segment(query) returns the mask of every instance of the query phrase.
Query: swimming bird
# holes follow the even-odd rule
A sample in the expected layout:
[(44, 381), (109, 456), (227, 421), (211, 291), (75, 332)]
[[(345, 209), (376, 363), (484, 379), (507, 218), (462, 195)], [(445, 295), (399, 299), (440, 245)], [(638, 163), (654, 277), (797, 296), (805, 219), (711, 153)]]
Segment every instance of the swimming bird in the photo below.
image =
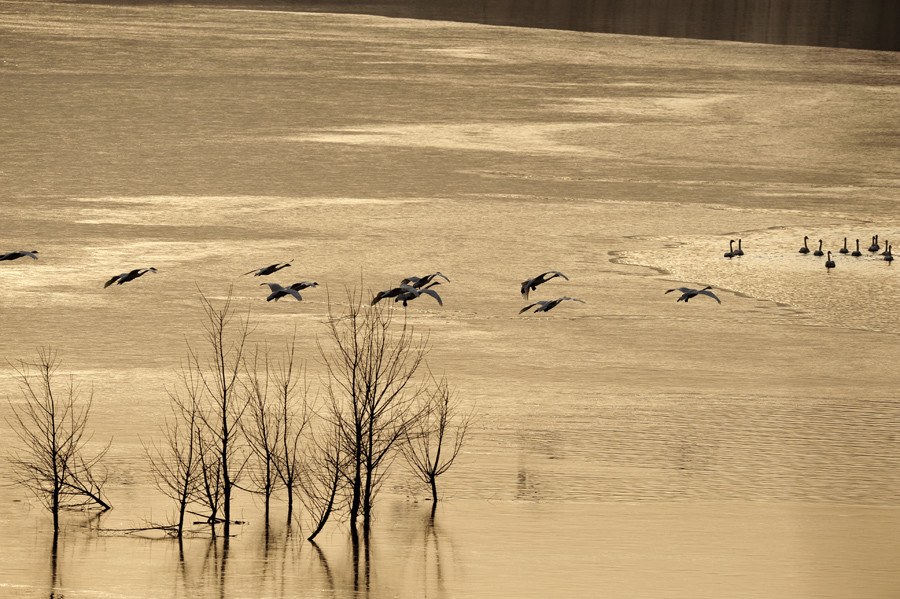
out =
[(271, 292), (265, 301), (276, 301), (285, 296), (290, 295), (297, 299), (297, 301), (302, 301), (302, 297), (298, 290), (293, 288), (293, 286), (286, 288), (277, 283), (263, 283), (259, 285), (267, 285), (270, 289)]
[(851, 254), (851, 256), (857, 257), (862, 256), (861, 252), (859, 248), (859, 239), (856, 239), (856, 250), (854, 250)]
[(680, 302), (682, 301), (687, 302), (692, 298), (698, 295), (705, 295), (711, 297), (721, 304), (721, 300), (713, 293), (709, 290), (713, 288), (710, 285), (702, 289), (697, 289), (682, 287), (670, 289), (665, 292), (666, 294), (675, 291), (679, 291), (683, 294), (675, 301)]
[(735, 240), (731, 240), (729, 241), (730, 247), (729, 251), (724, 254), (724, 257), (728, 258), (732, 258), (735, 255), (733, 245)]
[(278, 263), (274, 264), (264, 267), (246, 272), (244, 275), (254, 273), (254, 276), (260, 276), (269, 275), (274, 273), (281, 269), (291, 266), (291, 262), (282, 264)]
[(742, 240), (739, 237), (738, 242), (738, 248), (734, 251), (733, 255), (737, 256), (741, 256), (745, 254), (742, 250), (741, 245)]
[(880, 248), (879, 244), (878, 243), (878, 235), (874, 235), (872, 243), (868, 249), (869, 252), (877, 252)]
[(892, 250), (892, 246), (889, 245), (887, 251), (887, 252), (884, 258), (884, 261), (892, 262), (893, 260), (892, 253), (891, 248)]
[(524, 299), (528, 299), (529, 292), (535, 290), (537, 286), (546, 282), (555, 277), (561, 277), (568, 280), (568, 277), (559, 271), (549, 271), (523, 281), (521, 285), (521, 293)]
[(845, 254), (849, 253), (849, 249), (847, 247), (847, 239), (845, 236), (844, 241), (844, 245), (839, 251), (839, 253), (844, 254)]
[(810, 251), (807, 245), (808, 236), (804, 236), (804, 240), (803, 247), (800, 248), (799, 253), (803, 254), (807, 254)]
[(156, 273), (157, 271), (154, 267), (148, 268), (140, 268), (131, 270), (131, 271), (114, 276), (104, 284), (104, 288), (108, 287), (114, 283), (119, 285), (133, 280), (149, 272)]
[(890, 247), (888, 239), (887, 241), (886, 239), (884, 243), (885, 245), (885, 250), (880, 254), (883, 256), (887, 255), (890, 251)]
[(394, 302), (402, 301), (405, 308), (407, 306), (407, 302), (417, 298), (423, 294), (430, 295), (436, 299), (439, 305), (443, 305), (440, 296), (433, 290), (429, 288), (440, 284), (440, 281), (435, 281), (422, 288), (418, 288), (408, 285), (401, 285), (400, 289), (404, 290), (394, 298)]
[(819, 246), (817, 250), (813, 252), (814, 257), (815, 256), (822, 256), (825, 254), (822, 250), (823, 240), (819, 239)]
[(541, 300), (524, 307), (518, 312), (521, 314), (533, 307), (538, 306), (534, 311), (534, 313), (543, 312), (547, 312), (566, 300), (577, 301), (575, 302), (585, 303), (583, 300), (570, 297), (561, 297), (553, 300)]
[(415, 288), (422, 288), (438, 276), (449, 282), (451, 280), (440, 272), (435, 272), (435, 273), (420, 277), (411, 276), (406, 278), (401, 281), (401, 285), (410, 285)]
[(33, 259), (37, 260), (38, 258), (37, 253), (40, 253), (36, 250), (28, 251), (23, 251), (18, 251), (10, 252), (0, 255), (0, 261), (8, 261), (15, 260), (19, 258), (27, 256)]
[(831, 251), (827, 251), (827, 259), (825, 263), (826, 270), (827, 269), (835, 268), (835, 263), (831, 258)]

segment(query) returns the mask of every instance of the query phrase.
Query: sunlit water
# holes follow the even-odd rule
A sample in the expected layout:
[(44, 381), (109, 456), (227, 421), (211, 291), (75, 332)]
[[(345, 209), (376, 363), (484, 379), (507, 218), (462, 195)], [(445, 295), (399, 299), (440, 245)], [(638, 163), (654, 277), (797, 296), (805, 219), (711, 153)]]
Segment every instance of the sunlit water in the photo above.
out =
[[(111, 510), (98, 525), (70, 517), (53, 562), (48, 517), (0, 469), (0, 594), (11, 596), (124, 597), (498, 597), (892, 597), (898, 592), (900, 465), (898, 379), (894, 366), (899, 333), (897, 267), (864, 250), (873, 236), (898, 241), (900, 58), (896, 54), (584, 34), (349, 16), (168, 8), (139, 9), (0, 2), (0, 130), (3, 136), (3, 250), (39, 249), (40, 259), (0, 263), (0, 352), (13, 363), (52, 343), (86, 392), (93, 385), (95, 444), (110, 440)], [(256, 499), (238, 497), (240, 516), (249, 522), (227, 546), (193, 538), (184, 545), (115, 531), (169, 518), (172, 508), (153, 488), (141, 444), (156, 437), (186, 344), (200, 340), (198, 288), (218, 299), (231, 292), (257, 323), (256, 339), (279, 345), (296, 326), (314, 388), (322, 374), (316, 345), (330, 301), (339, 311), (347, 287), (375, 291), (438, 269), (452, 280), (439, 288), (444, 306), (422, 297), (405, 311), (416, 329), (430, 336), (429, 366), (446, 376), (476, 419), (462, 457), (439, 484), (443, 499), (432, 523), (426, 490), (398, 471), (381, 496), (369, 550), (354, 551), (344, 522), (329, 525), (316, 548), (278, 522), (266, 536)], [(245, 271), (290, 259), (295, 265), (276, 281), (317, 280), (302, 302), (265, 303), (266, 288)], [(568, 274), (537, 289), (531, 298), (577, 297), (546, 314), (520, 314), (520, 281), (552, 268)], [(835, 256), (836, 268), (827, 272), (823, 258), (797, 254), (805, 234), (831, 252), (860, 238), (864, 257)], [(712, 285), (723, 304), (702, 297), (676, 304), (670, 287)], [(123, 286), (102, 287), (108, 277), (141, 265), (160, 271)], [(19, 401), (11, 367), (0, 378), (4, 398)], [(725, 259), (729, 239), (741, 238), (745, 256)], [(4, 420), (1, 448), (12, 447), (13, 436)]]

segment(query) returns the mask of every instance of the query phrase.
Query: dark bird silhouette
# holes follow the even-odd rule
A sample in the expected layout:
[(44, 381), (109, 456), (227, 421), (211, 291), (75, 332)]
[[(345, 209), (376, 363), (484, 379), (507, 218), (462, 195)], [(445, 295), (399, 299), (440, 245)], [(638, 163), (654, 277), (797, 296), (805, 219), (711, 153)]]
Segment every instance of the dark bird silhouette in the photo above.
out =
[(436, 272), (419, 278), (414, 276), (406, 278), (401, 281), (401, 285), (409, 285), (417, 289), (421, 288), (427, 285), (437, 277), (440, 277), (449, 282), (451, 281), (446, 276), (439, 272)]
[(566, 300), (577, 301), (575, 302), (585, 303), (583, 300), (570, 297), (562, 297), (552, 300), (543, 300), (535, 302), (521, 309), (518, 314), (521, 314), (527, 311), (531, 308), (537, 306), (533, 313), (543, 312), (547, 312)]
[(804, 240), (803, 247), (800, 248), (799, 253), (803, 254), (807, 254), (810, 251), (807, 245), (808, 236), (804, 236)]
[(521, 293), (523, 297), (528, 300), (529, 292), (535, 290), (537, 286), (542, 284), (556, 277), (561, 277), (568, 280), (568, 277), (559, 271), (549, 271), (523, 281), (521, 285)]
[(825, 263), (826, 270), (827, 269), (835, 268), (835, 263), (831, 258), (831, 251), (827, 251), (827, 259)]
[(851, 254), (851, 256), (858, 257), (862, 256), (860, 249), (859, 240), (860, 239), (856, 239), (856, 248)]
[(823, 242), (820, 238), (819, 242), (819, 246), (817, 250), (813, 252), (814, 257), (815, 256), (823, 256), (824, 252), (822, 250)]
[(439, 305), (443, 305), (440, 296), (433, 290), (429, 288), (441, 283), (438, 281), (434, 281), (425, 287), (418, 288), (408, 285), (401, 285), (400, 287), (403, 291), (394, 297), (394, 302), (402, 301), (405, 308), (407, 306), (407, 302), (417, 298), (423, 294), (429, 295), (435, 298)]
[[(370, 305), (374, 305), (383, 299), (395, 297), (408, 291), (401, 286), (385, 290), (379, 291), (373, 298), (370, 303)], [(411, 286), (405, 286), (411, 288)]]
[(843, 246), (839, 251), (839, 253), (843, 254), (847, 254), (849, 253), (849, 249), (847, 247), (847, 239), (845, 236), (844, 240), (844, 244)]
[(742, 256), (745, 254), (744, 253), (741, 247), (742, 240), (739, 237), (738, 242), (738, 247), (733, 253), (734, 256)]
[(892, 246), (889, 245), (887, 251), (887, 252), (884, 258), (884, 261), (891, 262), (893, 261), (892, 253), (891, 248), (892, 250)]
[(285, 296), (290, 295), (297, 299), (297, 301), (302, 301), (302, 297), (298, 290), (291, 286), (286, 288), (276, 283), (263, 283), (262, 285), (266, 285), (269, 287), (271, 292), (265, 301), (276, 301)]
[(878, 243), (878, 235), (874, 235), (872, 243), (868, 249), (869, 252), (877, 252), (880, 248), (879, 244)]
[(292, 289), (299, 291), (309, 288), (313, 288), (318, 286), (318, 282), (305, 281), (301, 281), (288, 286)]
[(111, 278), (104, 284), (104, 288), (108, 287), (114, 283), (121, 285), (124, 283), (131, 281), (149, 272), (156, 273), (157, 271), (154, 267), (142, 268), (134, 269), (128, 272), (117, 275)]
[(735, 255), (733, 245), (735, 240), (731, 240), (729, 241), (730, 247), (729, 251), (724, 254), (724, 257), (728, 258), (732, 258)]
[(887, 256), (890, 252), (890, 245), (888, 240), (886, 239), (884, 242), (885, 246), (885, 250), (880, 254), (883, 256)]
[(256, 276), (263, 276), (272, 274), (276, 272), (281, 269), (292, 266), (290, 262), (281, 264), (279, 263), (274, 264), (247, 272), (243, 274), (245, 275), (253, 273), (255, 277)]
[(692, 298), (698, 295), (706, 295), (716, 300), (721, 305), (721, 300), (713, 293), (709, 290), (713, 288), (710, 285), (702, 289), (697, 289), (682, 287), (667, 290), (665, 294), (675, 291), (679, 291), (683, 294), (675, 301), (680, 302), (682, 301), (687, 302)]
[(38, 258), (37, 253), (40, 253), (36, 250), (28, 251), (23, 251), (18, 251), (10, 252), (0, 255), (0, 261), (8, 261), (15, 260), (19, 258), (27, 256), (33, 259), (37, 260)]

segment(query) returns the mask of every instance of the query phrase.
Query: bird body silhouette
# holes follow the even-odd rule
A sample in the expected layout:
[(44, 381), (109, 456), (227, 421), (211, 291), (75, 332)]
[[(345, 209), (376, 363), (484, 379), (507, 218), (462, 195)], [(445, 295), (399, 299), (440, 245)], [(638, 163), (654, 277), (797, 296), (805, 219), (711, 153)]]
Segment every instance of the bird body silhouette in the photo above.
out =
[(270, 289), (271, 292), (265, 301), (276, 301), (287, 295), (291, 295), (298, 301), (302, 301), (302, 297), (298, 290), (293, 287), (294, 286), (284, 287), (277, 283), (263, 283), (259, 285), (267, 285)]
[(124, 283), (131, 281), (149, 272), (156, 273), (157, 271), (154, 267), (142, 268), (134, 269), (128, 272), (117, 275), (111, 278), (104, 284), (104, 288), (108, 287), (114, 283), (121, 285)]
[(276, 272), (281, 269), (292, 266), (290, 262), (286, 263), (278, 263), (257, 269), (249, 271), (243, 274), (245, 275), (253, 273), (255, 277), (256, 276), (263, 276), (272, 274)]
[(37, 250), (27, 251), (23, 251), (22, 250), (18, 251), (8, 252), (0, 255), (0, 261), (8, 261), (15, 260), (19, 258), (27, 256), (33, 259), (37, 260), (38, 258), (37, 253), (39, 252)]
[(735, 254), (733, 246), (735, 240), (731, 240), (729, 241), (730, 247), (729, 251), (724, 254), (724, 257), (729, 258), (733, 257)]
[(745, 254), (744, 253), (741, 247), (742, 240), (739, 237), (738, 242), (738, 247), (733, 253), (734, 256), (742, 256)]
[(862, 256), (860, 249), (859, 243), (859, 239), (856, 239), (856, 248), (852, 253), (851, 251), (851, 256), (858, 257)]
[(542, 284), (556, 277), (561, 277), (568, 280), (568, 277), (559, 271), (548, 271), (535, 277), (523, 281), (521, 285), (521, 293), (523, 297), (528, 300), (529, 292), (535, 290), (537, 286)]
[(835, 263), (831, 258), (831, 251), (827, 251), (827, 259), (825, 263), (825, 265), (826, 269), (830, 269), (835, 268)]
[(878, 235), (874, 235), (872, 243), (868, 249), (869, 252), (877, 252), (880, 248), (878, 241)]
[(814, 257), (815, 256), (823, 256), (824, 254), (823, 249), (822, 251), (823, 240), (819, 239), (819, 246), (817, 250), (813, 252)]
[(406, 278), (401, 281), (401, 285), (409, 285), (417, 289), (424, 287), (433, 281), (436, 277), (440, 277), (449, 282), (451, 280), (440, 272), (436, 272), (422, 277), (411, 276)]
[(886, 253), (884, 257), (884, 261), (891, 262), (893, 261), (892, 252), (892, 247), (890, 244), (887, 249)]
[(519, 315), (527, 311), (531, 308), (537, 306), (533, 313), (543, 312), (547, 312), (549, 311), (564, 301), (568, 300), (585, 303), (583, 300), (570, 297), (562, 297), (552, 300), (543, 300), (535, 302), (526, 306), (519, 311)]
[(680, 302), (682, 301), (687, 302), (692, 298), (698, 295), (706, 295), (716, 300), (721, 305), (721, 300), (713, 293), (709, 290), (713, 288), (710, 285), (702, 289), (697, 289), (682, 287), (670, 289), (665, 292), (666, 294), (675, 291), (679, 291), (683, 294), (675, 301)]
[(839, 253), (844, 254), (845, 254), (849, 253), (849, 249), (847, 247), (847, 239), (845, 236), (844, 240), (844, 244), (843, 246), (839, 251)]
[(434, 281), (424, 287), (418, 288), (408, 285), (402, 285), (398, 288), (402, 291), (394, 297), (394, 302), (402, 301), (405, 308), (407, 306), (407, 302), (417, 298), (423, 294), (431, 296), (437, 300), (438, 304), (442, 306), (442, 300), (435, 290), (429, 288), (441, 283), (437, 281)]
[(804, 246), (799, 249), (799, 253), (803, 254), (807, 254), (810, 251), (807, 245), (808, 237), (809, 236), (804, 236), (804, 241), (803, 245)]

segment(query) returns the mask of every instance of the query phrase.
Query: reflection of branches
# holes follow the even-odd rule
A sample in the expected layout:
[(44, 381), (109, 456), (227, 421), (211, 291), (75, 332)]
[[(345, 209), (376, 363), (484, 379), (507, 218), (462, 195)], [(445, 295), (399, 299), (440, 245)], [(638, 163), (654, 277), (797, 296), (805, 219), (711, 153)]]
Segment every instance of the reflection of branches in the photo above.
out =
[(86, 458), (84, 451), (91, 438), (85, 436), (89, 412), (92, 404), (92, 395), (84, 402), (78, 402), (78, 391), (71, 377), (59, 395), (54, 380), (60, 362), (55, 351), (48, 348), (40, 350), (36, 361), (32, 363), (20, 362), (13, 366), (19, 378), (20, 388), (25, 401), (20, 407), (10, 403), (13, 416), (11, 424), (23, 447), (21, 451), (10, 454), (10, 461), (16, 473), (16, 482), (31, 490), (53, 515), (54, 531), (59, 529), (59, 510), (64, 509), (81, 508), (94, 505), (105, 511), (111, 507), (104, 497), (102, 488), (106, 481), (105, 473), (98, 477), (99, 463), (109, 449), (109, 444), (94, 456)]
[(427, 411), (406, 434), (406, 442), (402, 447), (403, 454), (414, 473), (431, 488), (433, 501), (432, 512), (436, 507), (438, 498), (436, 486), (436, 478), (444, 473), (452, 466), (462, 447), (472, 414), (458, 414), (459, 402), (452, 394), (446, 379), (436, 380), (436, 387), (428, 401)]

